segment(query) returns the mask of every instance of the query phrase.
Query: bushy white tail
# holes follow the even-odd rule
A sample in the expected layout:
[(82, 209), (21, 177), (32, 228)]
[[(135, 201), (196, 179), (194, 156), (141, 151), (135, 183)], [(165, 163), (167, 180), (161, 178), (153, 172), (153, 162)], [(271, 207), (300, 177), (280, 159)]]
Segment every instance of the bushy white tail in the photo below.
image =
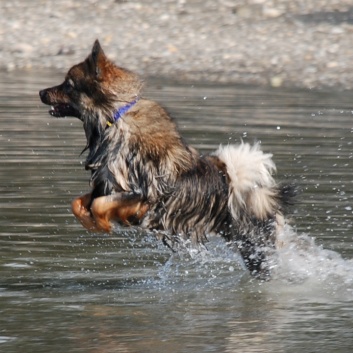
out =
[(252, 217), (255, 217), (260, 220), (264, 220), (270, 216), (274, 216), (277, 208), (277, 202), (276, 198), (277, 194), (276, 184), (272, 174), (277, 169), (272, 159), (272, 154), (265, 153), (261, 151), (259, 142), (252, 146), (246, 143), (242, 143), (239, 145), (234, 145), (220, 146), (215, 154), (226, 166), (229, 179), (229, 197), (228, 206), (235, 220), (245, 213)]

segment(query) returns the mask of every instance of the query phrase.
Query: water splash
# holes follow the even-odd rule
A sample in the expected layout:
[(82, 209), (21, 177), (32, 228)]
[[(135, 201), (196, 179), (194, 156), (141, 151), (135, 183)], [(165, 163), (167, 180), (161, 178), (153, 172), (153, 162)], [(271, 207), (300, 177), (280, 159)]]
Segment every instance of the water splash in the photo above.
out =
[(167, 286), (183, 286), (185, 289), (190, 288), (219, 287), (225, 285), (225, 283), (230, 284), (234, 287), (245, 274), (245, 266), (240, 255), (227, 246), (223, 239), (219, 238), (211, 238), (209, 243), (207, 243), (207, 247), (202, 247), (184, 246), (182, 251), (173, 254), (166, 263), (161, 266), (158, 274), (159, 278), (159, 284)]
[(261, 284), (265, 288), (280, 292), (290, 291), (307, 293), (312, 292), (316, 295), (322, 292), (330, 295), (338, 293), (350, 297), (353, 293), (353, 260), (346, 260), (337, 252), (323, 248), (315, 243), (315, 239), (306, 234), (298, 234), (288, 225), (280, 235), (281, 248), (269, 259), (272, 271), (272, 278), (270, 282), (265, 283), (255, 280), (248, 274), (240, 255), (229, 248), (222, 239), (212, 239), (207, 245), (207, 249), (200, 249), (186, 248), (182, 251), (172, 255), (160, 268), (158, 275), (158, 284), (168, 286), (181, 286), (185, 289), (214, 286), (234, 289), (241, 283), (250, 281), (256, 286)]
[(315, 243), (315, 239), (306, 234), (302, 234), (298, 235), (291, 227), (286, 227), (282, 234), (280, 234), (280, 238), (282, 245), (276, 255), (276, 263), (273, 269), (273, 279), (295, 283), (318, 283), (325, 287), (329, 287), (336, 290), (343, 288), (353, 292), (353, 260), (349, 260), (343, 259), (341, 255), (334, 251), (326, 249)]

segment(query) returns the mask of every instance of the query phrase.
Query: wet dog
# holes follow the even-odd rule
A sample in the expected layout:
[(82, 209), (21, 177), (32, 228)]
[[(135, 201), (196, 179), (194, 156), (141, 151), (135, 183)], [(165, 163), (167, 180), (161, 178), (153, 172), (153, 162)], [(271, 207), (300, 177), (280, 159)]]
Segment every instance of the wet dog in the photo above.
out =
[(182, 139), (174, 121), (162, 106), (141, 96), (142, 82), (137, 75), (114, 64), (104, 53), (98, 41), (96, 41), (89, 56), (82, 62), (69, 69), (63, 84), (40, 91), (40, 97), (43, 103), (51, 106), (49, 113), (55, 117), (73, 116), (82, 121), (87, 140), (88, 154), (84, 167), (91, 172), (91, 192), (72, 200), (72, 212), (87, 230), (111, 232), (114, 221), (126, 226), (138, 226), (155, 232), (172, 250), (185, 241), (195, 244), (205, 244), (210, 233), (220, 235), (240, 252), (247, 267), (253, 275), (262, 278), (269, 276), (269, 271), (266, 254), (276, 248), (276, 238), (284, 224), (285, 211), (294, 194), (292, 187), (277, 184), (272, 175), (276, 168), (271, 155), (261, 151), (259, 144), (251, 145), (245, 144), (221, 146), (211, 155), (202, 155)]

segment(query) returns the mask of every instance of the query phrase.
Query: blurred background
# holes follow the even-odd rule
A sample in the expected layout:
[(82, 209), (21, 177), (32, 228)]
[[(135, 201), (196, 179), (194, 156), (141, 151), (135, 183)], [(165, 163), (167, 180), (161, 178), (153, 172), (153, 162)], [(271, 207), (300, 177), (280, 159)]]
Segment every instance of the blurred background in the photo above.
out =
[(94, 40), (98, 38), (109, 56), (120, 64), (146, 76), (160, 76), (207, 81), (247, 83), (277, 86), (291, 86), (311, 88), (334, 87), (342, 89), (353, 87), (353, 74), (351, 68), (353, 53), (352, 39), (353, 25), (353, 0), (164, 0), (160, 1), (150, 0), (88, 0), (84, 1), (74, 0), (18, 0), (0, 2), (0, 67), (5, 70), (45, 68), (55, 68), (65, 72), (73, 63), (84, 58), (89, 52)]

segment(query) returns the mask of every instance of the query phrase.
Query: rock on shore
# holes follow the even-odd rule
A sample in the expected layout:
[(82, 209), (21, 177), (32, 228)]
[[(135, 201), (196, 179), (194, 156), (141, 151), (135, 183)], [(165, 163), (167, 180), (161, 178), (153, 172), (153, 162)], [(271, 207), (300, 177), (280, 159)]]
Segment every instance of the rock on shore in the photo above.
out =
[(352, 68), (353, 50), (353, 4), (351, 0), (165, 0), (158, 1), (152, 0), (88, 0), (84, 1), (72, 0), (15, 0), (0, 2), (0, 69), (5, 70), (25, 69), (30, 70), (51, 68), (64, 71), (87, 56), (95, 39), (99, 38), (107, 54), (119, 64), (146, 76), (164, 76), (176, 79), (259, 84), (263, 85), (320, 88), (353, 89), (353, 72)]

